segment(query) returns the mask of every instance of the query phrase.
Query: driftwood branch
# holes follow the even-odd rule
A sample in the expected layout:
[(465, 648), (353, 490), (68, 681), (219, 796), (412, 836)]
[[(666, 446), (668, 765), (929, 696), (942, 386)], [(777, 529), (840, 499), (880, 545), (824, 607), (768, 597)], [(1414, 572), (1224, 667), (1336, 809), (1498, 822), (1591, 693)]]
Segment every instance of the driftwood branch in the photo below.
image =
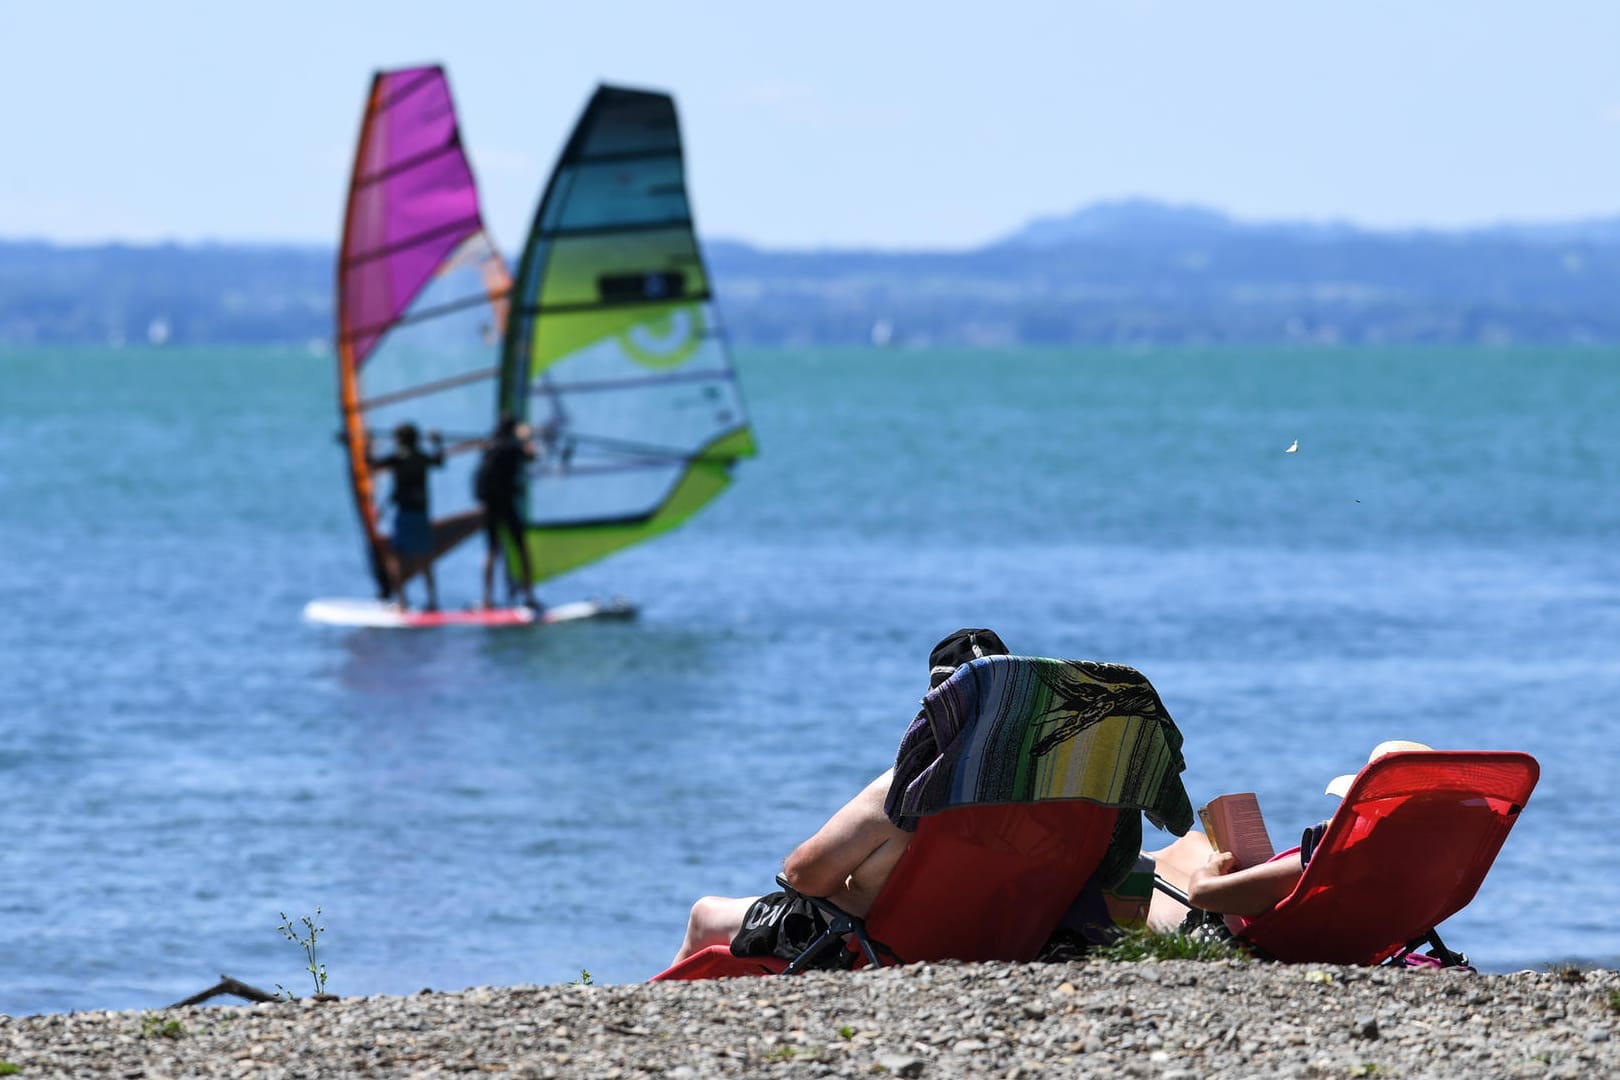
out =
[(240, 981), (222, 973), (220, 982), (211, 988), (166, 1007), (173, 1008), (195, 1005), (219, 995), (228, 994), (255, 1002), (271, 1002), (279, 1000), (277, 996)]

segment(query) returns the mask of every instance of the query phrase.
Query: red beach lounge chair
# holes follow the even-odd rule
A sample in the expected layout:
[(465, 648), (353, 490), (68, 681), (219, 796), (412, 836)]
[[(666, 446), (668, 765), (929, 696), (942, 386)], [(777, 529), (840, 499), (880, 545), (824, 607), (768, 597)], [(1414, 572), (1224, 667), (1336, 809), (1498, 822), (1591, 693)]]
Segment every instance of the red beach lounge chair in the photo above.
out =
[[(1053, 794), (1078, 791), (1081, 775), (1094, 791), (1100, 777), (1118, 793), (1128, 757), (1154, 761), (1135, 793), (1152, 790), (1156, 805), (1187, 807), (1169, 812), (1169, 828), (1184, 833), (1192, 818), (1181, 783), (1180, 736), (1146, 679), (1128, 667), (995, 656), (965, 665), (944, 685), (931, 691), (900, 753), (904, 763), (910, 739), (935, 705), (957, 712), (941, 729), (939, 759), (957, 771), (934, 776), (962, 802), (963, 777), (1008, 747), (1041, 762), (1019, 772), (1026, 799), (922, 809), (913, 838), (864, 920), (825, 907), (837, 917), (831, 929), (794, 961), (765, 957), (736, 957), (723, 945), (702, 950), (654, 977), (653, 981), (775, 974), (796, 971), (824, 948), (842, 948), (847, 934), (858, 946), (853, 966), (951, 959), (967, 961), (1028, 961), (1035, 957), (1120, 835), (1130, 838), (1133, 856), (1141, 828), (1120, 828), (1122, 815), (1138, 816), (1142, 804)], [(904, 768), (897, 766), (897, 785), (905, 783)], [(977, 725), (996, 725), (988, 737)]]
[(1536, 759), (1519, 752), (1409, 751), (1387, 754), (1366, 765), (1356, 777), (1293, 892), (1270, 911), (1250, 921), (1237, 936), (1261, 954), (1281, 961), (1375, 965), (1431, 939), (1441, 959), (1466, 963), (1432, 937), (1438, 924), (1470, 903), (1540, 777)]

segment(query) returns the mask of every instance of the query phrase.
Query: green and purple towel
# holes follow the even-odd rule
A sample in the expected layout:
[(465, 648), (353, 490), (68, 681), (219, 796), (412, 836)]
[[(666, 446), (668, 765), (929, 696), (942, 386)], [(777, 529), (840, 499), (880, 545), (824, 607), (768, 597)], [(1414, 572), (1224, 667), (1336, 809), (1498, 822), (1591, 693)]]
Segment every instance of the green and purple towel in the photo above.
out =
[[(1149, 681), (1133, 668), (1108, 663), (992, 655), (963, 665), (923, 699), (922, 708), (901, 742), (885, 810), (896, 826), (913, 831), (920, 817), (954, 807), (1081, 798), (1109, 806), (1143, 811), (1156, 825), (1180, 836), (1192, 826), (1193, 812), (1180, 776), (1185, 767), (1181, 735)], [(1140, 815), (1121, 814), (1098, 878), (1107, 885), (1129, 873), (1142, 844)]]

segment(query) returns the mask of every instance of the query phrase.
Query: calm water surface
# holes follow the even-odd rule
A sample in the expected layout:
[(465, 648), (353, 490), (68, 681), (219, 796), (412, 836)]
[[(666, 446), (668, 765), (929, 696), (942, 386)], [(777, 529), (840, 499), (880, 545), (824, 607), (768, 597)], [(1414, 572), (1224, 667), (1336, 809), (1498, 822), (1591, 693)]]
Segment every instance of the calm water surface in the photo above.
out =
[[(783, 853), (886, 764), (925, 684), (928, 647), (958, 625), (994, 626), (1018, 652), (1124, 661), (1149, 674), (1185, 735), (1194, 800), (1226, 790), (1257, 790), (1279, 845), (1332, 808), (1320, 787), (1384, 737), (1535, 753), (1543, 782), (1474, 904), (1448, 924), (1448, 940), (1496, 971), (1567, 958), (1620, 963), (1620, 847), (1610, 826), (1620, 683), (1620, 355), (1613, 351), (745, 352), (738, 361), (762, 448), (727, 495), (682, 531), (546, 586), (551, 600), (623, 593), (643, 606), (639, 622), (514, 631), (353, 632), (302, 625), (299, 610), (313, 596), (366, 594), (368, 581), (335, 446), (330, 360), (293, 351), (122, 351), (0, 352), (0, 772), (8, 825), (0, 905), (0, 1013), (159, 1007), (231, 975), (261, 986), (307, 990), (302, 954), (275, 926), (322, 907), (330, 990), (348, 995), (533, 982), (642, 980), (669, 960), (693, 897), (766, 889)], [(440, 572), (447, 603), (474, 599), (479, 567), (469, 552)]]

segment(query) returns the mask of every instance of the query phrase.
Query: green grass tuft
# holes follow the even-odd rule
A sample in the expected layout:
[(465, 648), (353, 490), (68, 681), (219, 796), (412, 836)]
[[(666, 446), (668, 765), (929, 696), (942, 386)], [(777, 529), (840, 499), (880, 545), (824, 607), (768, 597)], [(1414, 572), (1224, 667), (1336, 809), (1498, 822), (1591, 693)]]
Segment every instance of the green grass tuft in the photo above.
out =
[(0, 1075), (14, 1075), (21, 1072), (21, 1067), (9, 1061), (0, 1060)]
[(1234, 959), (1248, 960), (1248, 953), (1226, 941), (1199, 935), (1190, 935), (1178, 931), (1160, 932), (1145, 929), (1125, 931), (1111, 944), (1097, 948), (1092, 954), (1102, 959), (1113, 961), (1169, 960), (1180, 959), (1214, 961)]

